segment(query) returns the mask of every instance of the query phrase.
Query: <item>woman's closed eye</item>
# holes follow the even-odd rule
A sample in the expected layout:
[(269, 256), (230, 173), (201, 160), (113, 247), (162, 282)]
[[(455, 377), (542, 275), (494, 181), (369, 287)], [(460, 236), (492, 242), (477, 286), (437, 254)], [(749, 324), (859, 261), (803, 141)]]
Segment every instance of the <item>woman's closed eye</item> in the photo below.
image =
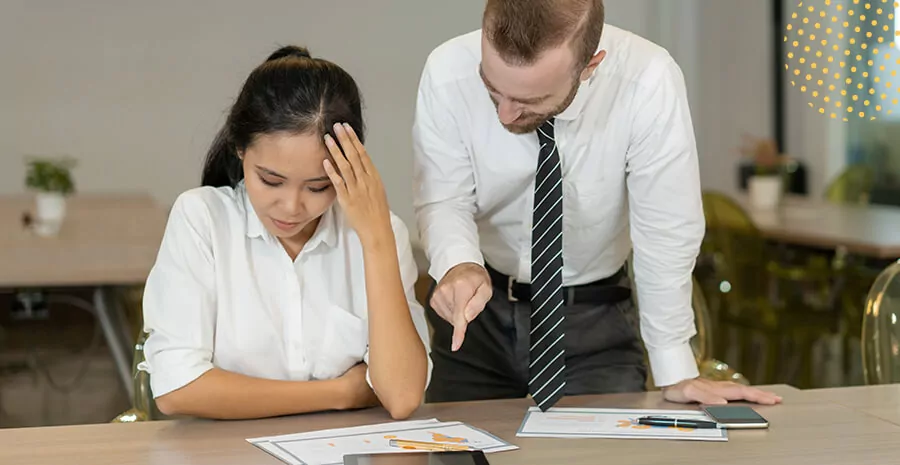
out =
[(326, 191), (333, 186), (330, 184), (326, 185), (322, 186), (308, 186), (308, 190), (314, 193), (321, 193)]
[(283, 184), (283, 182), (281, 181), (270, 180), (268, 179), (264, 176), (260, 175), (259, 178), (262, 183), (268, 186), (273, 187), (277, 187)]

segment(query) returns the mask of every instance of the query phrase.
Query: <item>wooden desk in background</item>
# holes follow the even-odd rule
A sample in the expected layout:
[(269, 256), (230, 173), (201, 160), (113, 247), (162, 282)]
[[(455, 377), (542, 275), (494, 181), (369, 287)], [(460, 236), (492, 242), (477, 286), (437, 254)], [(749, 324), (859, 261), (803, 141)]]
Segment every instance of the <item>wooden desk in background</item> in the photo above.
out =
[(750, 208), (748, 200), (744, 197), (739, 199), (739, 203), (744, 206), (755, 224), (766, 238), (789, 244), (829, 249), (845, 248), (847, 252), (876, 259), (893, 259), (900, 258), (900, 207), (877, 205), (862, 206), (852, 205), (841, 205), (801, 198), (788, 197), (777, 210), (757, 210)]
[[(524, 439), (514, 436), (531, 401), (525, 399), (468, 403), (424, 405), (414, 416), (418, 419), (459, 420), (484, 429), (519, 446), (521, 450), (488, 455), (491, 465), (597, 464), (602, 463), (688, 465), (704, 464), (831, 465), (896, 464), (900, 453), (900, 426), (836, 402), (815, 401), (814, 395), (785, 386), (770, 387), (785, 398), (785, 404), (771, 407), (754, 406), (772, 424), (768, 430), (730, 432), (727, 443), (627, 439), (623, 440)], [(193, 420), (10, 430), (0, 430), (0, 464), (11, 465), (43, 463), (88, 464), (139, 464), (162, 465), (185, 463), (194, 465), (281, 464), (277, 460), (246, 442), (247, 438), (387, 422), (390, 418), (381, 408), (366, 411), (298, 416), (256, 421), (220, 422)], [(559, 406), (582, 407), (693, 409), (697, 406), (666, 404), (658, 393), (573, 397), (564, 399)], [(860, 395), (858, 391), (843, 394), (837, 389), (831, 396), (834, 401)]]
[(134, 335), (125, 333), (120, 307), (111, 294), (113, 287), (143, 284), (154, 263), (167, 221), (167, 212), (147, 194), (81, 194), (70, 198), (67, 205), (67, 214), (58, 236), (50, 238), (39, 237), (23, 226), (23, 214), (33, 210), (33, 199), (29, 196), (0, 196), (0, 289), (86, 287), (95, 289), (94, 303), (100, 323), (126, 390), (131, 394), (133, 389), (131, 378), (132, 342)]

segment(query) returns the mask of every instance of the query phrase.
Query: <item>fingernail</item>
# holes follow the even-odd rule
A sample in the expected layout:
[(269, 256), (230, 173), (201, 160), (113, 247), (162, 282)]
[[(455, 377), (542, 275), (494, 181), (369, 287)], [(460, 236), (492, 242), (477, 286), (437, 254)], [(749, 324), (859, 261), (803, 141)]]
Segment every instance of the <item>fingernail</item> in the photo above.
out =
[(334, 128), (337, 131), (342, 129), (344, 127), (340, 124), (342, 123), (335, 123)]
[(327, 133), (324, 137), (325, 141), (326, 144), (330, 145), (334, 143), (332, 137), (328, 134)]
[(351, 126), (347, 123), (344, 123), (344, 127), (348, 132), (352, 132), (353, 130)]

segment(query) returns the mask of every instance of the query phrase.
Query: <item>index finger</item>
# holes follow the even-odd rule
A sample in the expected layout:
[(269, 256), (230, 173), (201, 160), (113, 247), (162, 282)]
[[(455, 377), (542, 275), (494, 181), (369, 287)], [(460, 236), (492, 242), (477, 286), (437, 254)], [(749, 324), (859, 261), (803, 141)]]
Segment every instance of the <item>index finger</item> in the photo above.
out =
[(451, 350), (454, 352), (458, 351), (463, 343), (468, 322), (464, 311), (453, 311), (453, 333)]
[(344, 155), (356, 173), (365, 172), (365, 170), (361, 165), (356, 145), (351, 141), (349, 125), (347, 124), (336, 123), (334, 132), (337, 137)]
[[(741, 397), (742, 399), (760, 404), (769, 405), (773, 405), (781, 401), (782, 398), (773, 393), (764, 391), (760, 389), (741, 385)], [(738, 398), (733, 400), (739, 400)]]
[(775, 394), (766, 392), (759, 389), (731, 382), (719, 382), (721, 383), (712, 384), (709, 389), (724, 398), (730, 401), (734, 401), (745, 400), (762, 404), (773, 404), (780, 400)]
[(355, 132), (355, 131), (349, 124), (345, 124), (351, 142), (356, 149), (363, 167), (367, 173), (374, 173), (374, 166), (369, 157), (367, 151)]

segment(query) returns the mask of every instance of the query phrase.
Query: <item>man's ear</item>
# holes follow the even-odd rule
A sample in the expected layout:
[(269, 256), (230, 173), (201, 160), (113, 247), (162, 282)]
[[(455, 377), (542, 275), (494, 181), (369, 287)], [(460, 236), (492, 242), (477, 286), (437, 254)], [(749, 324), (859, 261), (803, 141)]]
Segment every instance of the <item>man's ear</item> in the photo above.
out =
[(605, 58), (607, 53), (605, 50), (601, 50), (592, 57), (589, 62), (580, 75), (580, 80), (585, 81), (591, 77), (594, 71), (597, 67)]

